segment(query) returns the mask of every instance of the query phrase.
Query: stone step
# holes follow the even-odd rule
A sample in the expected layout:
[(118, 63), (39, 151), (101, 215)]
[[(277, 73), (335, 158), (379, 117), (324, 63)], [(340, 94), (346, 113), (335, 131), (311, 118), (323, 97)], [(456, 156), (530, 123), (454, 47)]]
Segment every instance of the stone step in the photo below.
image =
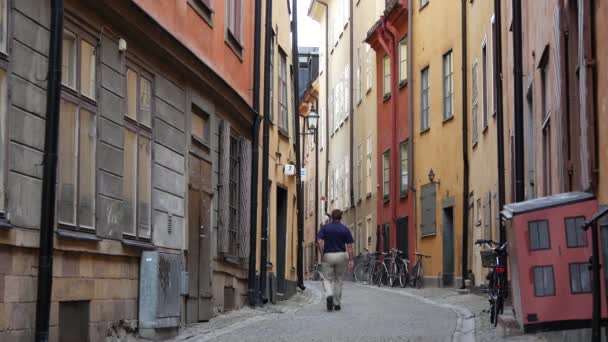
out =
[(519, 324), (514, 315), (512, 307), (506, 306), (504, 310), (503, 314), (499, 315), (497, 329), (497, 334), (503, 338), (516, 336), (520, 336), (524, 335), (523, 329), (520, 328)]

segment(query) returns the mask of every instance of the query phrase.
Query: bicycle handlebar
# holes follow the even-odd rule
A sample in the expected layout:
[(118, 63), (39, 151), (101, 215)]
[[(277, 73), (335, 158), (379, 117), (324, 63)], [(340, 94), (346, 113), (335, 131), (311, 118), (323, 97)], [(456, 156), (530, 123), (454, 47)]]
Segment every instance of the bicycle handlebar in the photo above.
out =
[(418, 252), (415, 252), (414, 255), (423, 257), (427, 258), (431, 258), (431, 256), (422, 254)]
[(480, 239), (475, 242), (476, 245), (488, 244), (491, 245), (499, 245), (499, 243), (492, 240), (486, 240)]

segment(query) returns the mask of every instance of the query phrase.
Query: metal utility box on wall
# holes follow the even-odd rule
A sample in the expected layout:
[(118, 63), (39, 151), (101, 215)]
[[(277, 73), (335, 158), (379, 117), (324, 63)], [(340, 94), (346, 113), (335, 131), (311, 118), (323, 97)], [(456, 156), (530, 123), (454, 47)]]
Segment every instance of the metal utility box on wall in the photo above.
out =
[[(576, 192), (560, 194), (507, 205), (501, 214), (506, 221), (512, 298), (516, 319), (520, 327), (527, 332), (539, 330), (558, 330), (590, 327), (592, 313), (591, 275), (589, 269), (589, 259), (591, 255), (591, 232), (582, 230), (581, 225), (584, 220), (590, 218), (598, 209), (597, 202), (592, 194)], [(608, 317), (604, 306), (602, 304), (602, 317)]]
[(181, 259), (180, 255), (162, 253), (151, 251), (142, 253), (140, 273), (139, 323), (139, 333), (141, 337), (153, 339), (160, 337), (165, 337), (177, 331), (180, 321)]

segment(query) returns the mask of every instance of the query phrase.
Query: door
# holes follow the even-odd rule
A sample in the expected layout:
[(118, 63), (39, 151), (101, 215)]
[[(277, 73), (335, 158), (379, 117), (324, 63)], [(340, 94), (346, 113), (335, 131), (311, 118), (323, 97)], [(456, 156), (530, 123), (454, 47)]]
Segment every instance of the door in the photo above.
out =
[(409, 255), (409, 240), (408, 217), (405, 217), (397, 219), (397, 249), (403, 252), (407, 255)]
[(277, 186), (277, 210), (276, 214), (277, 234), (276, 242), (277, 264), (277, 292), (283, 294), (285, 293), (285, 280), (286, 254), (287, 212), (287, 190)]
[(212, 288), (210, 244), (210, 239), (209, 235), (211, 222), (210, 218), (212, 198), (211, 185), (212, 168), (210, 163), (194, 155), (189, 156), (189, 169), (190, 179), (188, 195), (189, 210), (188, 233), (187, 269), (189, 276), (186, 321), (190, 323), (201, 321), (208, 321), (212, 316)]
[(442, 231), (443, 249), (443, 278), (442, 276), (443, 286), (450, 287), (454, 285), (454, 238), (453, 215), (453, 207), (443, 208), (443, 227)]

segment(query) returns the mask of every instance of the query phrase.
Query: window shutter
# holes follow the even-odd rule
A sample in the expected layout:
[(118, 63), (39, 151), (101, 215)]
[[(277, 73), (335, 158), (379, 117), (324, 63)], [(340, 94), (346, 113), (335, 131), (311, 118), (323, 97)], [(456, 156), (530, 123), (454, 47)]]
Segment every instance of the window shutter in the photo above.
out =
[(238, 252), (240, 258), (248, 258), (249, 254), (250, 215), (250, 188), (251, 184), (257, 184), (257, 182), (252, 183), (251, 176), (251, 141), (241, 137), (240, 142), (240, 154), (239, 173), (240, 177), (239, 181), (240, 185), (239, 222), (238, 236), (239, 244), (239, 248)]
[(230, 159), (230, 123), (224, 119), (220, 125), (220, 138), (219, 147), (220, 153), (219, 164), (218, 207), (219, 216), (218, 231), (218, 251), (221, 253), (228, 253), (229, 249), (229, 187), (230, 175), (229, 171)]
[(491, 234), (490, 209), (490, 195), (491, 194), (488, 193), (484, 194), (484, 203), (483, 207), (484, 211), (484, 239), (490, 239), (492, 238)]

